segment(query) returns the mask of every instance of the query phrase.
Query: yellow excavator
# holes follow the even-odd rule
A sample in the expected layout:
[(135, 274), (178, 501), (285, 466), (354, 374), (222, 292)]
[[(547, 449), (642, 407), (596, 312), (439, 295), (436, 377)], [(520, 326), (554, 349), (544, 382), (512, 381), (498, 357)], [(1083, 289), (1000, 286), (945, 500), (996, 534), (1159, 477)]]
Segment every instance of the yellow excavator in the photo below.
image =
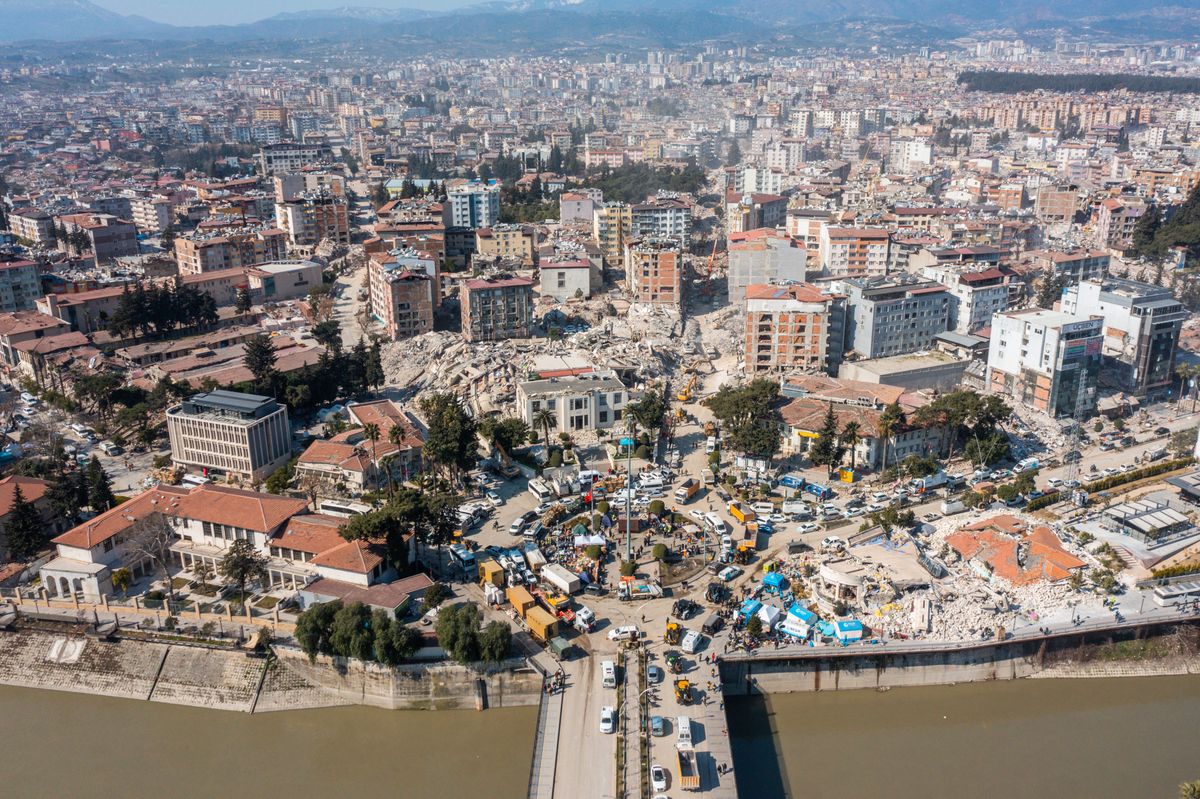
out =
[(675, 622), (669, 622), (666, 626), (664, 638), (665, 642), (669, 645), (674, 646), (678, 645), (681, 639), (681, 628), (679, 624)]
[(676, 397), (677, 401), (682, 402), (687, 402), (691, 401), (693, 391), (697, 382), (697, 375), (692, 374), (684, 388), (680, 390)]
[(679, 679), (674, 682), (674, 686), (676, 699), (680, 704), (687, 705), (691, 704), (693, 700), (690, 681), (686, 679)]

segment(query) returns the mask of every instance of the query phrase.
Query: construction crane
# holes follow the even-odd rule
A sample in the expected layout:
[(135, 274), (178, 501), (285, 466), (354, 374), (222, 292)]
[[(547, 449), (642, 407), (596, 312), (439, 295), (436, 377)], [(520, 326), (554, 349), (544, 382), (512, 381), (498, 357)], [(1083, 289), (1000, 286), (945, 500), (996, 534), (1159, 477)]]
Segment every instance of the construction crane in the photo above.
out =
[[(1085, 418), (1084, 401), (1090, 393), (1087, 387), (1086, 367), (1082, 362), (1078, 371), (1079, 377), (1076, 391), (1074, 421), (1068, 440), (1066, 458), (1068, 458), (1066, 478), (1068, 485), (1077, 480), (1082, 459), (1080, 448)], [(1079, 453), (1078, 457), (1071, 453)]]

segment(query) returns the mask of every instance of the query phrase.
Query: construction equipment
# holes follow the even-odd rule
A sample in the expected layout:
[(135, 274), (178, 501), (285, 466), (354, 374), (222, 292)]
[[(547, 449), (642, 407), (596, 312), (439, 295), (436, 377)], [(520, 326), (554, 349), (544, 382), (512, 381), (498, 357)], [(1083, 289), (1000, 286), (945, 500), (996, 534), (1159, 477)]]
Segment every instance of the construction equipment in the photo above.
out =
[(674, 622), (669, 622), (666, 626), (664, 640), (667, 644), (673, 646), (678, 645), (681, 639), (681, 628), (679, 624)]
[(734, 554), (734, 562), (740, 565), (745, 565), (750, 563), (754, 557), (755, 551), (755, 546), (747, 542), (743, 542), (738, 545)]
[(691, 402), (692, 394), (698, 379), (697, 375), (692, 374), (686, 385), (676, 396), (677, 401), (682, 402)]
[(696, 751), (689, 749), (677, 749), (678, 759), (679, 787), (683, 790), (698, 790), (700, 786), (700, 779), (697, 762)]
[(693, 701), (691, 685), (690, 681), (685, 678), (674, 681), (674, 687), (676, 700), (681, 704), (690, 705)]
[(683, 670), (683, 665), (681, 657), (679, 653), (674, 651), (667, 651), (664, 656), (664, 660), (668, 669), (674, 674), (680, 674)]

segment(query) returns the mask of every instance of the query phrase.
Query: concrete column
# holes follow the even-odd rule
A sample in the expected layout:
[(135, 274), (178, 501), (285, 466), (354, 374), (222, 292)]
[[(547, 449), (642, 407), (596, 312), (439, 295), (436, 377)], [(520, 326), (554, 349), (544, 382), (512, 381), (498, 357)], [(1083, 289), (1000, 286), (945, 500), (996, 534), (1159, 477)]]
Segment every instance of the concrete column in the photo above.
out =
[(195, 611), (197, 619), (202, 619), (203, 615), (200, 602), (196, 599), (194, 602), (195, 607)]
[(101, 600), (104, 608), (107, 612), (109, 609), (109, 600), (107, 595), (101, 595)]

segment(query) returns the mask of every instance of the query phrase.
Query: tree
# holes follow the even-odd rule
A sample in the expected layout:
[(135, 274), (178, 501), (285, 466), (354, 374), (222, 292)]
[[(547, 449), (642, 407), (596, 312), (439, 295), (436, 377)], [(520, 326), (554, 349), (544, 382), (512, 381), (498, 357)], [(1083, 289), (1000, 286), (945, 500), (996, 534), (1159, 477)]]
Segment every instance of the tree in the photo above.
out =
[(1061, 299), (1062, 291), (1069, 283), (1069, 278), (1064, 274), (1058, 274), (1049, 269), (1040, 279), (1035, 297), (1035, 304), (1039, 307), (1048, 309)]
[(132, 572), (127, 568), (122, 567), (114, 570), (111, 574), (110, 579), (114, 590), (119, 591), (123, 597), (127, 596), (128, 591), (132, 583)]
[(330, 655), (335, 654), (330, 640), (330, 635), (334, 618), (343, 607), (340, 599), (329, 602), (316, 604), (311, 606), (300, 614), (294, 629), (294, 636), (301, 649), (308, 655), (310, 662), (314, 661), (318, 654)]
[(342, 333), (340, 325), (336, 319), (331, 318), (315, 323), (312, 328), (313, 337), (320, 344), (335, 355), (341, 352), (342, 346)]
[(246, 367), (254, 376), (256, 384), (261, 388), (267, 388), (273, 384), (276, 373), (275, 367), (276, 359), (276, 354), (269, 335), (259, 333), (250, 337), (244, 344), (244, 363)]
[(830, 474), (840, 464), (845, 452), (845, 448), (839, 437), (837, 420), (833, 407), (833, 403), (829, 402), (823, 424), (816, 441), (808, 450), (809, 459), (815, 465), (824, 465)]
[(126, 563), (135, 565), (140, 562), (150, 562), (165, 583), (169, 599), (173, 604), (175, 597), (170, 574), (171, 562), (170, 546), (175, 541), (175, 535), (172, 527), (160, 511), (153, 511), (128, 527), (125, 534), (125, 542), (127, 554)]
[(1162, 223), (1161, 214), (1157, 205), (1150, 203), (1146, 208), (1135, 224), (1131, 236), (1132, 249), (1134, 254), (1149, 258), (1160, 258), (1163, 254), (1156, 241), (1157, 235)]
[(1167, 446), (1172, 455), (1177, 458), (1185, 457), (1189, 455), (1194, 451), (1197, 439), (1198, 428), (1190, 428), (1183, 430), (1174, 432), (1169, 438)]
[(532, 418), (533, 426), (542, 430), (544, 437), (544, 441), (548, 449), (550, 445), (550, 428), (557, 425), (557, 419), (554, 412), (544, 407), (534, 413)]
[(856, 421), (851, 420), (844, 425), (839, 438), (841, 445), (849, 452), (851, 461), (850, 461), (852, 471), (856, 465), (856, 449), (857, 445), (862, 439), (860, 424)]
[(26, 500), (19, 484), (15, 488), (8, 521), (5, 529), (10, 555), (14, 561), (26, 561), (32, 559), (46, 546), (48, 539), (46, 527), (34, 503)]
[(878, 418), (876, 425), (876, 433), (880, 443), (882, 451), (881, 470), (887, 470), (887, 455), (891, 437), (906, 424), (906, 417), (898, 403), (893, 402), (887, 406)]
[(377, 450), (377, 443), (381, 436), (381, 432), (377, 423), (369, 422), (363, 425), (363, 435), (371, 443), (371, 455), (373, 465), (378, 469)]
[(1200, 799), (1200, 780), (1182, 783), (1179, 787), (1179, 799)]
[(446, 600), (452, 597), (452, 593), (443, 583), (434, 582), (423, 594), (419, 612), (422, 616), (441, 604)]
[(248, 313), (252, 308), (253, 304), (251, 295), (248, 288), (244, 287), (240, 287), (237, 291), (235, 301), (235, 309), (237, 313), (242, 314)]
[(773, 457), (779, 450), (782, 438), (782, 417), (779, 411), (779, 383), (759, 378), (743, 386), (725, 385), (705, 402), (722, 425), (724, 432), (737, 450), (749, 455), (766, 458)]
[(450, 658), (463, 665), (479, 662), (481, 654), (479, 633), (480, 619), (480, 611), (476, 605), (470, 602), (442, 608), (438, 615), (436, 626), (436, 635), (439, 644)]
[(381, 181), (375, 185), (372, 195), (372, 199), (376, 209), (377, 210), (387, 204), (391, 199), (385, 184)]
[(427, 424), (428, 434), (423, 447), (423, 454), (427, 461), (445, 470), (453, 483), (457, 484), (460, 473), (474, 465), (478, 456), (478, 445), (476, 424), (458, 397), (450, 393), (426, 395), (418, 404)]
[(283, 494), (288, 488), (295, 473), (295, 465), (298, 458), (293, 458), (285, 464), (277, 469), (268, 476), (265, 482), (265, 487), (268, 492), (274, 494)]
[(176, 233), (173, 224), (168, 224), (166, 228), (161, 232), (160, 239), (160, 247), (166, 252), (173, 252)]
[(756, 614), (751, 616), (747, 623), (746, 630), (747, 634), (753, 638), (757, 639), (762, 637), (764, 631), (761, 618)]
[(727, 154), (726, 165), (729, 166), (735, 166), (739, 165), (742, 159), (742, 155), (738, 140), (732, 140)]
[(528, 439), (531, 431), (529, 425), (518, 417), (499, 418), (492, 416), (481, 421), (479, 425), (479, 432), (487, 440), (506, 455), (511, 455), (514, 449), (523, 445)]
[(233, 542), (219, 563), (219, 572), (225, 579), (233, 581), (238, 587), (238, 596), (245, 602), (245, 588), (247, 583), (253, 580), (261, 580), (266, 578), (266, 568), (268, 561), (264, 555), (260, 554), (249, 540), (240, 539)]
[(82, 472), (78, 471), (62, 472), (57, 480), (48, 489), (46, 496), (49, 507), (56, 517), (63, 520), (73, 526), (83, 505), (87, 504), (87, 485)]
[(87, 467), (88, 503), (91, 508), (98, 513), (104, 512), (116, 504), (116, 500), (111, 488), (111, 481), (94, 453)]
[(368, 661), (374, 659), (374, 635), (370, 624), (372, 612), (360, 601), (339, 608), (333, 618), (329, 630), (329, 644), (335, 654), (344, 657), (350, 657)]
[(511, 646), (512, 632), (508, 624), (501, 621), (496, 620), (488, 623), (483, 629), (479, 636), (479, 649), (481, 660), (490, 663), (499, 663), (507, 658)]
[(657, 543), (652, 549), (652, 555), (654, 559), (661, 562), (666, 559), (669, 551), (667, 546), (662, 543)]

